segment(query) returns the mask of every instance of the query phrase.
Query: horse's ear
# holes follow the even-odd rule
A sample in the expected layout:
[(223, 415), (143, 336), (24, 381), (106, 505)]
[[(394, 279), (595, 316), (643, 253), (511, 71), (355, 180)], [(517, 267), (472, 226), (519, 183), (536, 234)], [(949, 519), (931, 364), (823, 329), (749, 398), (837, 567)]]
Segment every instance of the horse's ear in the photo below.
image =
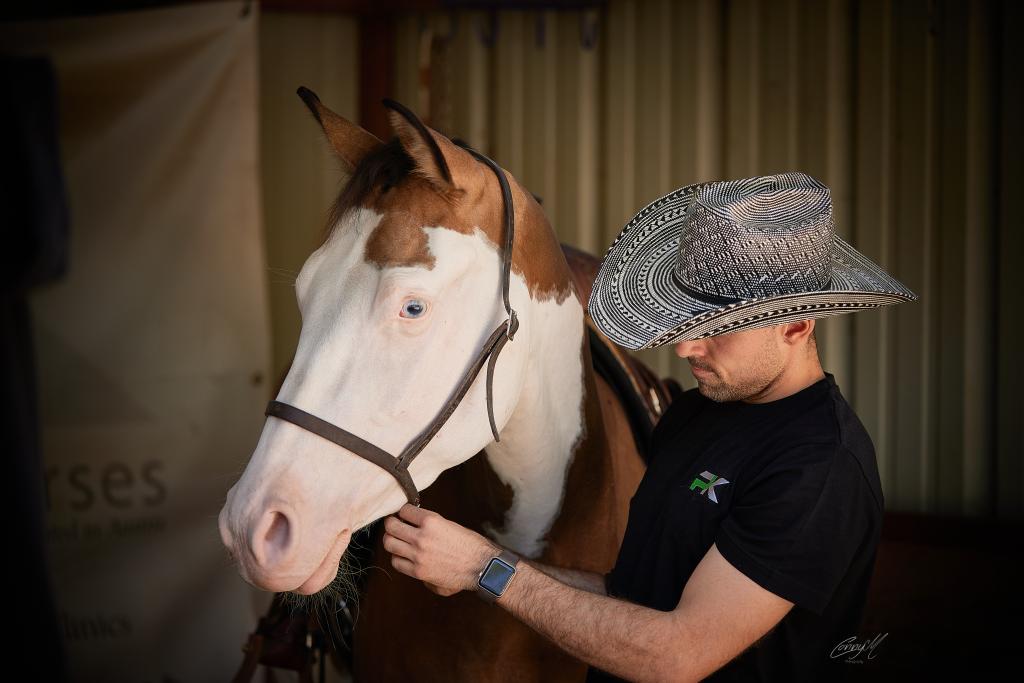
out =
[(399, 103), (386, 98), (383, 103), (389, 110), (389, 120), (402, 146), (414, 161), (417, 171), (442, 191), (454, 189), (467, 189), (477, 181), (480, 176), (480, 167), (470, 154), (442, 134), (426, 126), (414, 113)]
[(325, 107), (314, 92), (304, 87), (298, 87), (297, 93), (320, 124), (334, 151), (347, 165), (349, 171), (353, 171), (366, 154), (382, 144), (376, 136)]

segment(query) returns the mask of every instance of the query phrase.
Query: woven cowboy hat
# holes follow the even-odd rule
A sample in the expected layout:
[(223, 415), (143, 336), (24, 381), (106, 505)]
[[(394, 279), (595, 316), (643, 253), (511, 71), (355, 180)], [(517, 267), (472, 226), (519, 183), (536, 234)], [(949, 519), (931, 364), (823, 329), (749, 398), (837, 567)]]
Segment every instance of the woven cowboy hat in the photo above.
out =
[(712, 182), (682, 187), (652, 202), (628, 222), (606, 253), (589, 299), (588, 310), (599, 329), (616, 344), (632, 349), (647, 349), (683, 341), (916, 300), (918, 296), (835, 234), (830, 190), (806, 174), (795, 172), (732, 181)]

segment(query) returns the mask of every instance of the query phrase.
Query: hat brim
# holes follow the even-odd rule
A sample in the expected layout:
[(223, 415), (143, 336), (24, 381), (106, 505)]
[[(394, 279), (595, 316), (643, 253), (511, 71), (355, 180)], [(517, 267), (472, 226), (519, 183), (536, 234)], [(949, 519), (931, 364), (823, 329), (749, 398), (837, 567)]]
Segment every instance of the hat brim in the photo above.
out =
[(685, 215), (693, 185), (666, 195), (645, 208), (623, 229), (606, 254), (594, 284), (588, 304), (588, 310), (597, 327), (616, 344), (631, 349), (648, 349), (679, 342), (735, 332), (742, 330), (830, 316), (916, 300), (917, 296), (876, 264), (836, 235), (834, 244), (831, 283), (821, 290), (721, 303), (695, 297), (682, 289), (673, 277)]

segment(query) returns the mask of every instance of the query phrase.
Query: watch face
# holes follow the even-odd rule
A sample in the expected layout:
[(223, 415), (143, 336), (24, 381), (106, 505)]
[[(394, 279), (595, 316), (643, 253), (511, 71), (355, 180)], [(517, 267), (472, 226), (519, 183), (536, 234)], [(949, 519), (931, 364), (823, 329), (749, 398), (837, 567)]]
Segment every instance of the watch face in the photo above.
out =
[(495, 595), (501, 595), (514, 573), (514, 568), (499, 558), (492, 558), (482, 575), (478, 584)]

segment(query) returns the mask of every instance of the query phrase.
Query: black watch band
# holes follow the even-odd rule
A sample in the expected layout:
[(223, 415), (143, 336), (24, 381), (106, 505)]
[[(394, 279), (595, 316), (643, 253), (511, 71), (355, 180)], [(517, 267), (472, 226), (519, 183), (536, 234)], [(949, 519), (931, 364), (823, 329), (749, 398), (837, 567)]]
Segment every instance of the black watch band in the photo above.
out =
[(503, 549), (497, 556), (491, 558), (480, 573), (477, 585), (477, 594), (487, 602), (494, 602), (504, 593), (514, 577), (520, 557), (507, 549)]

